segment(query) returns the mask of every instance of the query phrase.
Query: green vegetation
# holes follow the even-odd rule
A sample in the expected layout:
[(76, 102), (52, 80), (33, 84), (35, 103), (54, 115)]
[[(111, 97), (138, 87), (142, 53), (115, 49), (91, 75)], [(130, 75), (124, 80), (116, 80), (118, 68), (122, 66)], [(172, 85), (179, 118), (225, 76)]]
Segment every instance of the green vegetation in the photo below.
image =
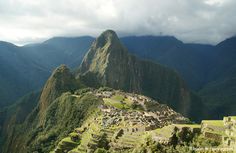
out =
[(170, 138), (171, 137), (173, 132), (174, 132), (174, 128), (176, 128), (172, 125), (168, 125), (170, 126), (166, 126), (162, 128), (159, 128), (153, 131), (153, 133), (154, 131), (156, 135), (157, 134), (166, 138)]
[[(91, 114), (95, 113), (98, 108), (98, 105), (104, 102), (93, 95), (85, 93), (79, 97), (75, 97), (69, 93), (64, 93), (58, 98), (53, 102), (51, 104), (45, 111), (45, 117), (43, 125), (39, 127), (38, 109), (31, 113), (24, 122), (20, 124), (10, 123), (14, 125), (11, 130), (12, 135), (8, 135), (7, 140), (8, 141), (4, 141), (4, 148), (4, 152), (12, 152), (25, 153), (27, 149), (30, 152), (37, 151), (40, 153), (48, 152), (52, 150), (59, 141), (66, 136), (77, 127), (79, 127)], [(14, 142), (14, 146), (10, 144), (10, 139), (20, 139)], [(26, 148), (18, 148), (23, 145), (28, 147)]]
[[(122, 113), (130, 113), (133, 111), (141, 113), (145, 113), (145, 109), (140, 112), (142, 106), (138, 103), (134, 102), (127, 98), (127, 95), (114, 91), (115, 94), (108, 98), (101, 99), (95, 96), (96, 90), (89, 88), (85, 88), (72, 93), (68, 92), (63, 93), (60, 97), (56, 98), (45, 111), (44, 121), (41, 125), (38, 106), (33, 112), (32, 111), (25, 121), (18, 124), (12, 129), (11, 128), (13, 135), (5, 139), (8, 141), (3, 141), (3, 145), (9, 146), (4, 149), (2, 153), (12, 152), (23, 153), (27, 151), (32, 152), (36, 151), (40, 153), (50, 152), (51, 153), (64, 153), (62, 152), (75, 153), (97, 152), (106, 153), (126, 153), (155, 152), (159, 153), (188, 152), (192, 151), (188, 148), (192, 146), (197, 147), (201, 145), (208, 146), (217, 146), (220, 144), (212, 139), (204, 138), (200, 135), (193, 133), (193, 129), (200, 128), (200, 125), (194, 124), (172, 124), (158, 129), (147, 131), (142, 131), (144, 128), (137, 125), (132, 125), (129, 120), (124, 121), (122, 116), (121, 122), (118, 124), (114, 121), (118, 119), (115, 112), (110, 112), (114, 117), (105, 116), (104, 110), (100, 109), (101, 104), (104, 104), (115, 107), (118, 109), (125, 109)], [(150, 107), (149, 110), (154, 110), (161, 106), (159, 109), (167, 110), (167, 106), (154, 104), (152, 101), (149, 106), (147, 101), (146, 106)], [(204, 121), (216, 125), (223, 125), (218, 121)], [(10, 145), (10, 139), (15, 139), (14, 145)], [(107, 123), (109, 122), (113, 124), (103, 124), (105, 119)], [(25, 148), (20, 148), (17, 146), (28, 146)], [(138, 118), (132, 118), (138, 121)], [(125, 128), (131, 128), (128, 130)]]
[(220, 143), (218, 141), (204, 137), (205, 136), (199, 135), (201, 136), (195, 137), (193, 140), (193, 144), (191, 145), (197, 148), (198, 147), (216, 147), (220, 145)]
[(96, 149), (95, 153), (107, 153), (108, 151), (102, 148), (97, 148), (99, 149)]
[(215, 126), (222, 126), (223, 128), (224, 124), (222, 120), (203, 120), (202, 123)]
[(113, 98), (110, 98), (117, 101), (121, 101), (119, 102), (124, 101), (125, 97), (122, 95), (117, 94), (111, 97)]
[(129, 110), (127, 109), (140, 110), (144, 110), (143, 106), (137, 103), (135, 103), (128, 98), (127, 98), (123, 95), (117, 94), (115, 95), (110, 98), (103, 98), (105, 104), (111, 106), (112, 106), (119, 109), (125, 109)]
[(0, 74), (0, 107), (2, 108), (6, 106), (9, 106), (14, 103), (20, 98), (30, 92), (35, 91), (41, 89), (50, 75), (50, 72), (60, 64), (65, 64), (74, 69), (80, 64), (82, 60), (84, 55), (88, 50), (94, 38), (90, 37), (62, 38), (64, 37), (57, 38), (55, 37), (53, 38), (41, 43), (19, 46), (13, 45), (13, 44), (1, 41), (0, 44), (0, 51), (1, 55), (0, 66), (1, 73)]
[(164, 145), (157, 142), (153, 141), (151, 137), (146, 137), (145, 142), (141, 144), (136, 147), (135, 147), (133, 151), (131, 151), (129, 152), (136, 153), (144, 153), (148, 152), (153, 153), (188, 153), (192, 152), (189, 147), (188, 145), (175, 145), (177, 146), (170, 144)]
[[(161, 65), (149, 61), (141, 60), (129, 54), (116, 35), (113, 31), (106, 31), (96, 40), (87, 54), (77, 74), (77, 80), (65, 65), (61, 66), (55, 70), (45, 85), (40, 98), (36, 94), (24, 99), (29, 105), (25, 107), (18, 104), (16, 113), (12, 113), (10, 108), (7, 112), (11, 114), (7, 123), (4, 122), (5, 117), (0, 121), (6, 124), (2, 128), (10, 134), (4, 135), (1, 139), (3, 153), (16, 153), (34, 152), (43, 153), (50, 152), (61, 153), (66, 152), (75, 153), (98, 152), (120, 152), (124, 153), (137, 152), (188, 152), (190, 146), (196, 145), (219, 145), (218, 143), (207, 139), (203, 140), (200, 134), (193, 131), (201, 126), (186, 124), (180, 125), (171, 123), (187, 123), (186, 118), (167, 107), (170, 106), (187, 116), (198, 118), (202, 112), (198, 112), (201, 102), (196, 95), (190, 92), (178, 74), (174, 71)], [(127, 98), (127, 95), (117, 91), (113, 93), (113, 89), (100, 86), (108, 86), (113, 88), (136, 93), (142, 93), (168, 105), (162, 105), (154, 101), (146, 99), (141, 96)], [(204, 121), (203, 123), (212, 126), (221, 127), (224, 125), (219, 121)], [(91, 88), (85, 88), (86, 86), (93, 87), (101, 87), (98, 91), (106, 91), (100, 93), (95, 89)], [(218, 131), (213, 128), (212, 133), (222, 134), (223, 131)], [(0, 113), (7, 116), (5, 110)], [(31, 105), (29, 103), (33, 101)]]
[(132, 104), (132, 103), (129, 99), (124, 97), (123, 95), (117, 94), (115, 95), (110, 98), (103, 98), (105, 104), (111, 106), (115, 107), (119, 109), (130, 109)]
[(54, 152), (50, 152), (53, 153), (63, 153), (69, 151), (67, 150), (71, 150), (80, 144), (78, 143), (80, 142), (75, 142), (71, 140), (71, 137), (67, 137), (63, 139), (62, 139), (57, 146), (57, 147)]
[(111, 106), (115, 107), (119, 109), (125, 109), (125, 105), (123, 104), (119, 101), (109, 98), (105, 98), (103, 99), (105, 104)]
[(230, 117), (235, 120), (236, 120), (236, 116), (228, 116)]
[(174, 126), (181, 127), (188, 127), (192, 129), (195, 128), (201, 128), (201, 125), (199, 124), (173, 124)]

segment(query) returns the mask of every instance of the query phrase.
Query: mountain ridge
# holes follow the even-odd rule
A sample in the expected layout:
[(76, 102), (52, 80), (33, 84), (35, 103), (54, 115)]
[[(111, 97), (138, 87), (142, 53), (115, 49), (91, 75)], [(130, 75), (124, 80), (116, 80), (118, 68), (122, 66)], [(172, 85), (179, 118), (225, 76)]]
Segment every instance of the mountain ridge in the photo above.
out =
[[(74, 69), (81, 61), (83, 56), (89, 47), (89, 43), (95, 39), (89, 37), (86, 41), (80, 41), (74, 38), (76, 46), (66, 41), (64, 42), (63, 36), (59, 42), (52, 44), (48, 43), (49, 47), (44, 47), (45, 44), (32, 45), (29, 49), (27, 45), (22, 47), (17, 46), (13, 47), (17, 50), (16, 53), (20, 55), (23, 59), (19, 58), (15, 60), (15, 53), (14, 49), (8, 50), (5, 48), (0, 46), (1, 69), (2, 73), (0, 74), (0, 82), (2, 86), (0, 88), (0, 102), (5, 104), (0, 106), (6, 106), (12, 104), (20, 97), (33, 90), (37, 90), (42, 87), (44, 82), (49, 76), (51, 71), (59, 65), (65, 63)], [(184, 43), (184, 46), (177, 48), (172, 45), (168, 45), (173, 49), (169, 50), (165, 46), (161, 52), (168, 53), (164, 56), (156, 58), (152, 52), (159, 52), (158, 45), (160, 42), (156, 40), (166, 36), (151, 36), (153, 40), (154, 48), (144, 45), (135, 53), (136, 47), (134, 45), (138, 46), (147, 43), (144, 41), (132, 40), (133, 44), (125, 40), (126, 37), (122, 37), (121, 40), (132, 54), (142, 56), (148, 60), (156, 61), (167, 66), (175, 69), (185, 81), (189, 87), (205, 98), (209, 92), (206, 92), (207, 88), (213, 91), (209, 86), (215, 82), (225, 82), (223, 79), (232, 80), (234, 72), (234, 60), (227, 60), (228, 58), (234, 57), (233, 54), (221, 51), (217, 49), (224, 41), (215, 46), (215, 45), (189, 44)], [(213, 72), (214, 75), (210, 74), (214, 65), (218, 68), (219, 62), (224, 64)], [(87, 42), (78, 53), (76, 48), (80, 48), (82, 42)], [(223, 85), (223, 87), (232, 91), (233, 87)], [(138, 53), (146, 49), (148, 51), (144, 54), (146, 55)], [(63, 44), (62, 49), (58, 50), (58, 44)], [(217, 99), (229, 101), (224, 97), (228, 96), (224, 96)], [(224, 74), (219, 78), (214, 78), (219, 74)], [(1, 42), (5, 45), (9, 45), (9, 43)], [(223, 45), (221, 50), (226, 50)], [(10, 61), (6, 61), (6, 59), (13, 59)], [(28, 89), (22, 89), (22, 87), (26, 87)], [(137, 36), (135, 38), (137, 39), (141, 36)], [(167, 41), (166, 44), (172, 44)], [(30, 59), (30, 62), (24, 62)], [(79, 58), (75, 59), (78, 54)], [(3, 76), (5, 73), (8, 77)], [(148, 36), (144, 36), (148, 40)], [(24, 75), (29, 72), (31, 74)], [(209, 101), (211, 101), (218, 100), (214, 99)], [(67, 50), (68, 45), (70, 49)], [(30, 55), (27, 54), (31, 51)], [(227, 40), (231, 40), (233, 37)], [(26, 48), (29, 51), (25, 51)], [(66, 54), (72, 54), (69, 56)], [(66, 50), (69, 52), (64, 52)], [(214, 97), (213, 95), (209, 97)], [(234, 41), (232, 41), (233, 45)]]
[[(175, 71), (160, 64), (140, 59), (130, 54), (120, 41), (115, 32), (108, 30), (101, 34), (92, 45), (85, 57), (78, 71), (75, 72), (76, 78), (65, 65), (58, 67), (52, 74), (46, 83), (40, 97), (38, 92), (22, 99), (22, 101), (16, 105), (17, 111), (13, 109), (9, 108), (7, 114), (9, 121), (3, 123), (0, 117), (0, 123), (5, 125), (1, 131), (1, 148), (4, 153), (19, 153), (32, 152), (36, 151), (42, 153), (51, 151), (60, 152), (77, 147), (77, 152), (84, 149), (95, 151), (94, 147), (94, 143), (100, 148), (100, 137), (105, 137), (112, 149), (124, 149), (122, 146), (116, 145), (125, 142), (124, 146), (128, 148), (132, 147), (129, 143), (129, 137), (135, 136), (131, 133), (140, 130), (154, 130), (149, 134), (156, 134), (155, 128), (173, 124), (178, 117), (184, 123), (188, 123), (183, 116), (175, 112), (174, 110), (180, 111), (183, 115), (196, 118), (203, 114), (198, 111), (202, 108), (200, 99), (189, 90), (185, 83)], [(84, 133), (87, 138), (81, 139), (82, 146), (79, 145), (77, 134)], [(98, 89), (86, 88), (77, 85), (80, 81), (86, 85), (93, 87), (103, 87)], [(103, 86), (124, 90), (125, 91), (114, 90)], [(146, 123), (140, 128), (135, 125)], [(108, 125), (112, 125), (110, 129), (103, 128)], [(67, 137), (74, 129), (77, 133), (72, 133)], [(144, 141), (149, 147), (149, 141)], [(106, 135), (111, 134), (108, 140)], [(125, 123), (125, 117), (129, 118)], [(77, 131), (78, 126), (82, 128)], [(168, 106), (159, 103), (166, 103)], [(123, 124), (123, 129), (119, 127)], [(88, 139), (91, 143), (86, 143)], [(132, 127), (127, 129), (124, 127)], [(144, 125), (148, 123), (147, 127)], [(145, 97), (150, 96), (151, 98)]]
[(46, 109), (50, 106), (51, 102), (52, 102), (64, 92), (68, 91), (71, 92), (77, 88), (78, 87), (77, 82), (74, 77), (72, 73), (70, 71), (65, 65), (61, 65), (53, 71), (52, 75), (50, 76), (43, 89), (40, 98), (39, 103), (40, 123), (43, 124)]
[(179, 76), (176, 72), (166, 67), (156, 63), (142, 60), (138, 59), (134, 55), (130, 55), (127, 49), (122, 45), (114, 31), (109, 30), (102, 33), (94, 42), (92, 46), (88, 52), (85, 56), (78, 71), (77, 77), (83, 81), (89, 86), (107, 86), (116, 89), (121, 89), (128, 92), (142, 93), (143, 94), (162, 101), (166, 103), (178, 111), (189, 117), (188, 114), (191, 112), (189, 107), (191, 102), (191, 92), (189, 92), (183, 80)]

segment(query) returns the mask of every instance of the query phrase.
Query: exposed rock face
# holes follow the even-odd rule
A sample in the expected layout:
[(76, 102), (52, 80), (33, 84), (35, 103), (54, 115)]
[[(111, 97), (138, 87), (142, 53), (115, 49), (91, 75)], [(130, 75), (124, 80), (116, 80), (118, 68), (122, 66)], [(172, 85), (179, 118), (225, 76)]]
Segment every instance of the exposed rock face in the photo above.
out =
[(42, 118), (42, 116), (44, 111), (47, 109), (51, 102), (52, 102), (64, 92), (74, 90), (76, 87), (76, 82), (75, 78), (70, 71), (65, 65), (61, 65), (54, 71), (46, 83), (41, 94), (39, 103), (40, 107), (40, 114)]
[(84, 58), (82, 63), (79, 69), (77, 76), (84, 81), (87, 85), (95, 87), (100, 86), (106, 86), (111, 87), (117, 89), (121, 89), (130, 92), (140, 93), (151, 97), (162, 102), (166, 103), (177, 111), (183, 114), (188, 116), (190, 110), (191, 104), (191, 95), (184, 83), (177, 73), (170, 69), (159, 64), (148, 61), (142, 60), (134, 56), (129, 54), (127, 50), (121, 43), (115, 32), (110, 30), (107, 30), (100, 35), (92, 45), (90, 49)]
[(109, 30), (102, 33), (96, 40), (92, 45), (90, 49), (86, 55), (80, 67), (80, 73), (86, 74), (86, 77), (95, 75), (94, 82), (86, 81), (86, 83), (92, 86), (104, 85), (119, 89), (128, 89), (126, 90), (132, 89), (131, 91), (141, 91), (139, 84), (136, 82), (139, 82), (138, 77), (135, 77), (134, 68), (132, 62), (132, 57), (128, 56), (128, 52), (124, 46), (122, 45), (114, 31)]

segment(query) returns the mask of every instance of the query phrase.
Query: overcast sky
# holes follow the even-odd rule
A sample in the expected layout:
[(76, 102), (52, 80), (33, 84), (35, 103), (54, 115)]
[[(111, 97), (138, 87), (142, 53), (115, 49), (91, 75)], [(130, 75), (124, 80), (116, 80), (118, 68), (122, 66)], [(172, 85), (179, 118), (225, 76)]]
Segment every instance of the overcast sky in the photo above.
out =
[(107, 29), (111, 29), (116, 30), (119, 36), (136, 35), (172, 35), (185, 42), (206, 43), (210, 43), (215, 44), (224, 39), (236, 35), (236, 0), (0, 0), (0, 40), (8, 41), (17, 44), (23, 44), (41, 41), (54, 36), (78, 36), (87, 35), (96, 36), (103, 31)]

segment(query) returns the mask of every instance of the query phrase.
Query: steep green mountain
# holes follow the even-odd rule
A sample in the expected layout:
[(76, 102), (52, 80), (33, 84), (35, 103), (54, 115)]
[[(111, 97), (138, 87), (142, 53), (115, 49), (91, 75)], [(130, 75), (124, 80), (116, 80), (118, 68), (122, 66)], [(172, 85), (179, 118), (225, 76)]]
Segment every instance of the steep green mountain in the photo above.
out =
[[(40, 92), (34, 92), (26, 95), (20, 99), (15, 103), (9, 107), (5, 108), (4, 110), (0, 111), (0, 146), (4, 146), (4, 145), (8, 144), (9, 145), (13, 143), (14, 143), (15, 140), (13, 139), (6, 139), (9, 137), (13, 137), (14, 131), (18, 129), (15, 126), (14, 128), (15, 125), (24, 123), (24, 122), (28, 116), (37, 105), (39, 100)], [(0, 152), (2, 152), (1, 150), (2, 148), (0, 147)]]
[(50, 75), (51, 71), (59, 65), (62, 64), (66, 64), (73, 68), (74, 68), (80, 64), (84, 55), (88, 49), (93, 39), (94, 38), (88, 37), (82, 37), (70, 38), (60, 37), (56, 37), (46, 41), (42, 43), (37, 44), (33, 44), (20, 47), (6, 42), (0, 42), (0, 100), (0, 108), (7, 106), (13, 103), (22, 96), (32, 91), (40, 89)]
[(204, 88), (200, 90), (200, 94), (204, 99), (206, 103), (207, 108), (209, 108), (210, 115), (215, 117), (216, 118), (220, 118), (224, 116), (225, 114), (229, 115), (233, 115), (236, 113), (235, 108), (236, 110), (236, 105), (235, 101), (236, 97), (236, 60), (235, 62), (236, 56), (236, 37), (233, 37), (222, 42), (216, 46), (216, 50), (215, 62), (214, 66), (212, 66), (210, 71), (209, 73), (211, 78), (209, 82)]
[(214, 56), (215, 56), (214, 50), (214, 46), (210, 45), (196, 44), (186, 44), (180, 41), (174, 37), (168, 36), (143, 36), (137, 37), (131, 36), (129, 37), (125, 37), (121, 39), (121, 40), (130, 52), (142, 58), (144, 58), (158, 62), (174, 69), (179, 72), (191, 89), (196, 90), (200, 89), (209, 81), (208, 76), (208, 71), (210, 70), (210, 66), (213, 65)]
[(42, 43), (36, 44), (26, 45), (22, 47), (24, 51), (24, 53), (31, 57), (32, 58), (37, 62), (41, 64), (45, 67), (51, 70), (55, 69), (58, 65), (63, 64), (65, 64), (72, 68), (74, 68), (80, 64), (85, 54), (89, 48), (91, 44), (94, 39), (93, 38), (88, 36), (83, 36), (85, 37), (74, 37), (69, 38), (65, 37), (55, 37), (48, 40)]
[(41, 65), (37, 63), (32, 59), (27, 56), (27, 55), (23, 53), (21, 48), (9, 43), (4, 42), (0, 42), (0, 97), (0, 108), (1, 108), (8, 105), (13, 103), (14, 102), (20, 97), (33, 90), (38, 90), (38, 89), (44, 82), (48, 77), (48, 75), (50, 72)]
[[(93, 123), (89, 123), (94, 116), (96, 120), (104, 116), (104, 125), (114, 125), (114, 132), (122, 127), (114, 124), (116, 120), (120, 122), (121, 120), (117, 120), (115, 116), (109, 120), (102, 111), (110, 109), (110, 113), (118, 114), (123, 114), (122, 116), (127, 118), (122, 123), (129, 124), (133, 122), (133, 125), (122, 125), (126, 127), (135, 128), (143, 130), (148, 129), (150, 130), (174, 123), (187, 123), (190, 121), (167, 106), (159, 103), (145, 96), (117, 91), (107, 88), (101, 88), (98, 90), (88, 88), (80, 89), (81, 87), (78, 80), (71, 74), (68, 68), (63, 65), (56, 69), (46, 83), (40, 95), (37, 93), (33, 93), (27, 96), (11, 107), (10, 107), (3, 112), (5, 119), (0, 118), (2, 123), (1, 136), (1, 153), (20, 153), (33, 152), (46, 153), (52, 151), (56, 148), (60, 151), (60, 146), (58, 149), (57, 145), (63, 146), (65, 143), (67, 147), (71, 148), (71, 145), (75, 147), (78, 146), (78, 143), (68, 142), (59, 142), (77, 127), (92, 126), (90, 127), (86, 127), (92, 130)], [(85, 136), (84, 143), (87, 144), (87, 141), (90, 136)], [(106, 130), (105, 128), (101, 128), (102, 130)]]
[(204, 108), (207, 113), (207, 118), (212, 119), (219, 119), (226, 115), (233, 115), (236, 113), (235, 109), (236, 107), (235, 102), (236, 96), (235, 91), (236, 61), (235, 63), (236, 53), (236, 38), (234, 37), (225, 40), (215, 46), (198, 44), (185, 44), (172, 37), (167, 37), (163, 36), (159, 37), (153, 36), (145, 36), (141, 37), (130, 37), (122, 38), (121, 40), (130, 51), (140, 57), (144, 57), (168, 66), (177, 70), (191, 88), (195, 90), (203, 99), (205, 104)]
[(56, 69), (46, 83), (42, 91), (39, 102), (40, 114), (40, 121), (43, 122), (43, 119), (45, 115), (45, 110), (50, 106), (51, 102), (52, 102), (64, 92), (68, 91), (70, 92), (74, 90), (79, 87), (79, 85), (78, 81), (76, 81), (73, 75), (70, 71), (65, 65), (62, 65)]
[[(57, 131), (61, 134), (59, 130), (66, 130), (66, 125), (68, 129), (71, 125), (67, 125), (67, 122), (71, 122), (74, 116), (73, 111), (78, 114), (82, 116), (82, 117), (77, 117), (78, 122), (81, 122), (80, 118), (82, 118), (83, 114), (89, 113), (90, 105), (86, 106), (80, 105), (77, 107), (77, 100), (72, 97), (68, 97), (66, 92), (70, 92), (76, 89), (79, 85), (79, 84), (66, 66), (62, 65), (56, 69), (46, 83), (42, 91), (41, 95), (37, 94), (31, 94), (20, 100), (19, 102), (12, 106), (7, 108), (2, 112), (3, 116), (1, 119), (2, 124), (1, 125), (1, 137), (3, 145), (2, 152), (18, 152), (19, 149), (22, 153), (29, 149), (21, 146), (27, 146), (32, 143), (35, 147), (41, 148), (43, 144), (44, 139), (52, 139)], [(65, 96), (62, 96), (62, 99), (58, 100), (56, 99), (62, 95), (63, 92)], [(52, 115), (59, 115), (57, 121)], [(54, 114), (56, 110), (60, 114)], [(38, 134), (43, 131), (46, 132), (43, 134)], [(82, 100), (87, 98), (81, 98)], [(78, 110), (81, 113), (77, 113)], [(76, 123), (70, 123), (75, 125)], [(37, 135), (37, 140), (35, 137)], [(69, 109), (69, 111), (65, 110)], [(37, 146), (39, 142), (39, 146)], [(49, 144), (45, 144), (46, 146)]]
[(78, 71), (77, 77), (81, 79), (86, 85), (94, 87), (107, 86), (116, 89), (121, 89), (125, 91), (139, 93), (149, 96), (153, 98), (161, 101), (165, 103), (184, 115), (196, 119), (200, 117), (198, 112), (200, 111), (201, 107), (194, 107), (196, 106), (200, 106), (201, 102), (200, 99), (196, 99), (193, 95), (187, 88), (183, 80), (179, 76), (176, 72), (166, 67), (156, 63), (148, 61), (142, 60), (128, 53), (128, 51), (122, 44), (119, 40), (115, 32), (110, 30), (107, 30), (100, 35), (92, 45), (90, 49), (84, 58)]

